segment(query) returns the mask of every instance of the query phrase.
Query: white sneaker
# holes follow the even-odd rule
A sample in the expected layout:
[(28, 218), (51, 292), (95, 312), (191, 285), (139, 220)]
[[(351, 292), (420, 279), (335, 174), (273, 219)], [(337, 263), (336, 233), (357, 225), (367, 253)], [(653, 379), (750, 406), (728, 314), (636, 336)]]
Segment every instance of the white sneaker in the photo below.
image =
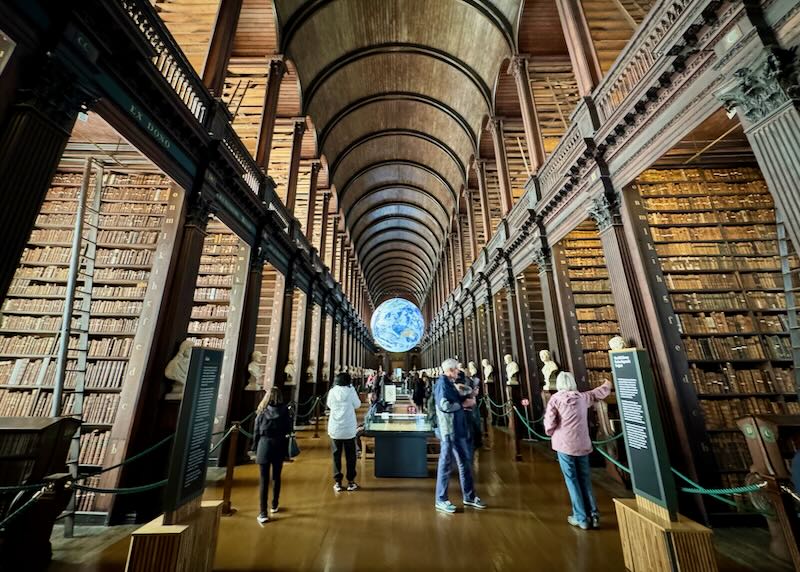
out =
[(271, 514), (274, 514), (279, 512), (279, 508), (280, 507), (276, 506), (270, 509)]
[(340, 482), (333, 485), (333, 490), (337, 493), (344, 491), (344, 489)]
[(360, 488), (358, 484), (354, 482), (350, 482), (347, 487), (347, 491), (355, 491), (359, 489)]
[(258, 523), (263, 525), (269, 521), (269, 517), (266, 513), (262, 513), (257, 516), (257, 519)]

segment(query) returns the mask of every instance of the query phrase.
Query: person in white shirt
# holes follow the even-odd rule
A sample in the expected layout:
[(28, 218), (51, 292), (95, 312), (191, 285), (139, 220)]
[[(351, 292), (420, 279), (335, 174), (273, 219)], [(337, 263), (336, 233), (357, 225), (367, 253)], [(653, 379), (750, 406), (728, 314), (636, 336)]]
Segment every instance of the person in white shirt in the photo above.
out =
[[(349, 373), (343, 372), (335, 376), (334, 385), (328, 393), (327, 406), (330, 411), (328, 425), (328, 434), (330, 438), (333, 456), (334, 480), (334, 491), (338, 493), (344, 490), (342, 483), (343, 476), (348, 479), (347, 491), (355, 491), (359, 488), (356, 482), (356, 440), (357, 426), (356, 411), (361, 405), (359, 397), (353, 386)], [(346, 475), (342, 475), (342, 468), (341, 463), (342, 451), (344, 451), (346, 462)]]

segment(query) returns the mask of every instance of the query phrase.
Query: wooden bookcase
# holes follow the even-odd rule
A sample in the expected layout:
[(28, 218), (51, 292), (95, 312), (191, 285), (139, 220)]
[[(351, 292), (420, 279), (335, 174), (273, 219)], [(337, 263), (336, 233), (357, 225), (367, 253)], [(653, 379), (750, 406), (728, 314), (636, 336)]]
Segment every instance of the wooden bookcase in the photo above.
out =
[(558, 274), (559, 295), (570, 349), (573, 353), (573, 372), (579, 385), (588, 388), (598, 387), (606, 379), (611, 379), (611, 371), (608, 353), (608, 341), (620, 332), (606, 263), (598, 231), (593, 221), (585, 221), (563, 239), (554, 249), (554, 260)]
[(256, 329), (256, 336), (254, 350), (261, 352), (262, 379), (258, 382), (262, 391), (269, 380), (271, 382), (275, 366), (275, 351), (277, 343), (277, 336), (280, 328), (279, 303), (282, 302), (283, 284), (284, 279), (282, 274), (269, 263), (265, 263), (263, 267), (258, 319)]
[(752, 414), (800, 414), (796, 382), (797, 352), (792, 343), (790, 330), (796, 322), (795, 310), (787, 310), (787, 285), (791, 298), (796, 281), (797, 258), (777, 223), (773, 200), (758, 169), (745, 167), (739, 168), (695, 168), (646, 170), (633, 185), (641, 196), (657, 254), (675, 314), (679, 322), (682, 340), (689, 367), (689, 378), (697, 393), (723, 486), (741, 486), (752, 463), (743, 434), (737, 428), (735, 419)]
[[(142, 376), (152, 341), (153, 329), (174, 243), (184, 193), (159, 172), (121, 173), (107, 170), (102, 180), (101, 208), (98, 217), (97, 250), (90, 317), (88, 364), (82, 422), (79, 463), (82, 474), (98, 471), (125, 458), (133, 408), (141, 390)], [(82, 174), (62, 170), (55, 175), (2, 309), (0, 320), (0, 415), (49, 416), (55, 376), (57, 339), (63, 313), (77, 201)], [(103, 521), (105, 514), (92, 493), (77, 493), (77, 513)], [(62, 413), (71, 414), (75, 385), (74, 362), (69, 361)], [(104, 474), (103, 484), (115, 485), (116, 474)], [(100, 477), (92, 477), (87, 484), (100, 484)], [(75, 359), (75, 351), (71, 350), (68, 357)]]
[[(231, 393), (235, 390), (240, 391), (245, 387), (233, 388), (233, 374), (238, 344), (249, 262), (250, 246), (215, 218), (208, 223), (196, 286), (192, 316), (188, 330), (188, 338), (198, 347), (220, 349), (224, 351), (214, 423), (214, 433), (225, 431), (229, 414)], [(213, 443), (220, 439), (220, 434), (211, 439)]]

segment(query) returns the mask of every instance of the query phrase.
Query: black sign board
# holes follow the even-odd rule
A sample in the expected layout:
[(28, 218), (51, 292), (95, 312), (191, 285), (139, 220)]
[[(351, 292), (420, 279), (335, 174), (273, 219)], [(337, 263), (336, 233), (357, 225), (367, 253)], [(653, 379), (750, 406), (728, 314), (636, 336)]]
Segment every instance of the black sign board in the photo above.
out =
[(623, 422), (623, 429), (626, 449), (631, 468), (634, 493), (647, 499), (669, 510), (671, 519), (675, 519), (677, 514), (677, 505), (674, 481), (671, 474), (665, 439), (657, 406), (652, 369), (646, 351), (638, 349), (610, 350), (610, 356), (620, 414)]
[(220, 350), (193, 348), (171, 454), (168, 479), (165, 491), (165, 511), (170, 512), (202, 494), (204, 490), (208, 457), (214, 420), (217, 395), (224, 352)]

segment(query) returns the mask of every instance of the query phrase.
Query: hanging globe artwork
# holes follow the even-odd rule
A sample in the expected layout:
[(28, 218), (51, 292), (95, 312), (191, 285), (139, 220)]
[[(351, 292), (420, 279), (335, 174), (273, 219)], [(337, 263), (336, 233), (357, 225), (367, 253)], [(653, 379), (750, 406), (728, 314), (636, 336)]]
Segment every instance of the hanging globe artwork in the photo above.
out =
[(403, 298), (395, 298), (383, 302), (374, 313), (371, 320), (371, 330), (376, 343), (385, 350), (398, 353), (406, 352), (419, 344), (424, 332), (424, 322), (422, 314), (418, 307)]

